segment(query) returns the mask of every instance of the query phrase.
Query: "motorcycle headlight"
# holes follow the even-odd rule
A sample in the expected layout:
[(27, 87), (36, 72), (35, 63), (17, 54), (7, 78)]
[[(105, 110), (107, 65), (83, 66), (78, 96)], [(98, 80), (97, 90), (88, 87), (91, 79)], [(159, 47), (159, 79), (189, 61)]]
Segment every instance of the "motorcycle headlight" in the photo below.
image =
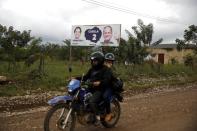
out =
[(68, 89), (68, 92), (71, 93), (73, 91), (70, 89)]
[(67, 91), (70, 95), (72, 92), (72, 90), (68, 88)]
[(68, 94), (73, 95), (75, 94), (77, 90), (68, 89)]

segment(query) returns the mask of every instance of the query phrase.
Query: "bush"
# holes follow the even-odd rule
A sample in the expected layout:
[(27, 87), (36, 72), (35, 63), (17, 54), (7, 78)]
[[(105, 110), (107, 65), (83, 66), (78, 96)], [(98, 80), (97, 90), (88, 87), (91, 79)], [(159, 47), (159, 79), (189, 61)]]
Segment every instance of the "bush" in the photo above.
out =
[(161, 64), (156, 62), (153, 60), (148, 60), (150, 61), (146, 61), (145, 64), (148, 64), (151, 68), (153, 72), (160, 73), (161, 71)]
[(172, 63), (173, 65), (178, 64), (178, 62), (175, 58), (171, 58), (170, 61), (171, 65)]
[(189, 66), (193, 68), (195, 66), (197, 66), (197, 56), (195, 55), (188, 54), (188, 55), (184, 57), (184, 64), (187, 66)]

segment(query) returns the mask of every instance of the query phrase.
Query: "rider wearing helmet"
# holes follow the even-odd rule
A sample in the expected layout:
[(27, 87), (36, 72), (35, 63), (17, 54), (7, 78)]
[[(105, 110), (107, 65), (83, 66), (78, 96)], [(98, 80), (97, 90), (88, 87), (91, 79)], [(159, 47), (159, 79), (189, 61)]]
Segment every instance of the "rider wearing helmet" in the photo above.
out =
[[(110, 102), (110, 97), (112, 94), (112, 84), (106, 88), (104, 93), (103, 96), (104, 99), (106, 104), (106, 109), (107, 115), (105, 117), (105, 121), (110, 121), (112, 117), (111, 113)], [(105, 58), (104, 65), (110, 69), (112, 76), (111, 83), (112, 81), (114, 76), (113, 75), (112, 70), (111, 72), (113, 64), (115, 60), (115, 57), (113, 53), (107, 53), (106, 55), (105, 53)]]
[[(95, 113), (97, 120), (101, 120), (100, 119), (99, 113), (97, 105), (102, 99), (102, 94), (104, 93), (105, 89), (106, 88), (110, 86), (110, 81), (112, 76), (110, 70), (105, 66), (104, 65), (104, 54), (101, 52), (97, 51), (97, 52), (92, 53), (90, 57), (91, 63), (91, 67), (85, 76), (83, 77), (83, 81), (88, 81), (92, 82), (93, 87), (89, 89), (92, 93), (92, 96), (89, 101), (90, 102), (90, 106), (93, 112)], [(77, 79), (81, 80), (81, 77), (79, 77)]]
[(92, 53), (90, 57), (92, 68), (97, 69), (102, 68), (103, 67), (104, 59), (104, 54), (101, 52), (97, 51), (97, 52)]
[(115, 57), (113, 53), (109, 53), (105, 54), (105, 65), (110, 68), (111, 68), (115, 60)]

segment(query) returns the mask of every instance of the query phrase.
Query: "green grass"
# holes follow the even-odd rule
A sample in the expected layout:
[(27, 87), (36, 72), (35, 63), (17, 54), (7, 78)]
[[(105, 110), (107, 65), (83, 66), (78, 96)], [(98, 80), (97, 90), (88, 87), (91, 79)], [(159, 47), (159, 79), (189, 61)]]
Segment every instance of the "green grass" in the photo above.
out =
[[(37, 92), (43, 92), (55, 90), (61, 91), (65, 91), (65, 87), (69, 79), (70, 74), (68, 70), (69, 66), (69, 62), (66, 61), (48, 60), (47, 59), (45, 67), (45, 75), (41, 78), (37, 78), (33, 79), (29, 77), (31, 71), (37, 69), (39, 63), (35, 63), (30, 67), (25, 66), (23, 63), (18, 63), (14, 71), (7, 71), (8, 64), (1, 62), (0, 67), (0, 75), (4, 75), (11, 79), (12, 83), (5, 85), (0, 85), (0, 96), (8, 96), (23, 95), (28, 94), (32, 92), (36, 93)], [(157, 65), (151, 66), (150, 64), (138, 65), (134, 66), (130, 65), (131, 66), (126, 66), (122, 64), (115, 64), (116, 70), (119, 77), (123, 79), (125, 84), (125, 87), (129, 89), (142, 89), (151, 88), (156, 86), (181, 84), (190, 83), (197, 81), (197, 69), (184, 66), (185, 65)], [(81, 76), (82, 74), (87, 72), (91, 64), (88, 62), (83, 65), (80, 62), (74, 61), (72, 63), (72, 76)]]
[[(33, 64), (31, 67), (26, 67), (23, 63), (19, 63), (16, 68), (15, 72), (11, 71), (7, 71), (7, 63), (2, 63), (0, 66), (0, 75), (4, 75), (8, 77), (8, 78), (12, 80), (11, 84), (4, 85), (0, 85), (0, 96), (6, 96), (21, 95), (28, 94), (25, 92), (33, 90), (34, 92), (38, 91), (39, 92), (59, 90), (62, 90), (62, 87), (65, 87), (70, 77), (70, 74), (68, 70), (69, 64), (69, 62), (62, 61), (48, 60), (46, 61), (45, 70), (45, 74), (41, 79), (39, 78), (32, 79), (30, 78), (29, 77), (30, 72), (38, 68), (38, 63)], [(86, 73), (89, 67), (89, 64), (81, 65), (79, 65), (79, 62), (72, 62), (72, 76), (80, 76), (84, 73)]]

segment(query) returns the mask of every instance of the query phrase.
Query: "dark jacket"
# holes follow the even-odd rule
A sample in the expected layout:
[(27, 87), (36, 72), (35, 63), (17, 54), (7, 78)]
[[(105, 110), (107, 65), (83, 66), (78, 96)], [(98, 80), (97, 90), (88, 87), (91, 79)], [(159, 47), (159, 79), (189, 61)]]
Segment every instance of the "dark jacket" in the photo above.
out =
[[(112, 72), (111, 71), (108, 67), (104, 66), (102, 66), (102, 67), (98, 69), (90, 68), (87, 73), (87, 74), (84, 75), (83, 80), (84, 81), (90, 80), (88, 81), (92, 82), (99, 81), (101, 82), (99, 86), (96, 89), (96, 87), (92, 89), (94, 89), (104, 91), (105, 89), (111, 85), (112, 76)], [(79, 80), (83, 79), (81, 77), (77, 77), (78, 81)]]

